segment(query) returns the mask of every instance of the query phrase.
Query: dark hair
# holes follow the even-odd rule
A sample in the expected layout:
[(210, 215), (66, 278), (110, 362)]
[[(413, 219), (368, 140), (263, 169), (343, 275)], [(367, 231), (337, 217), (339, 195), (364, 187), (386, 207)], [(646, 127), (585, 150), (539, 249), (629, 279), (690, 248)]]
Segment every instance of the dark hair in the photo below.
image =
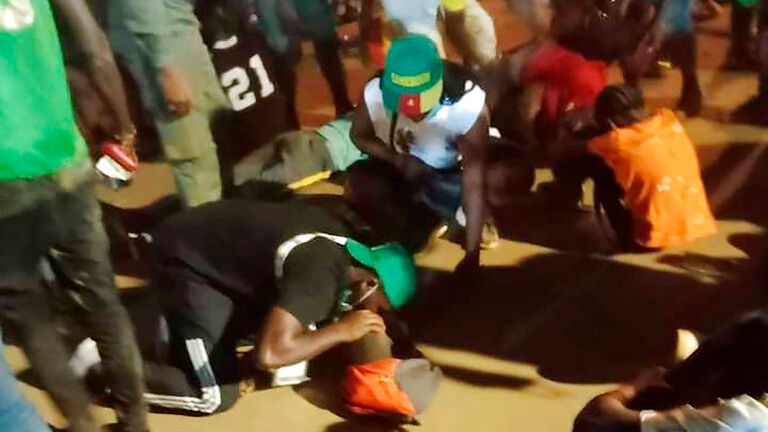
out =
[(632, 111), (643, 108), (644, 102), (642, 93), (638, 88), (624, 84), (621, 85), (612, 85), (605, 88), (598, 96), (594, 107), (595, 119), (598, 125), (605, 127), (609, 124), (609, 120), (624, 116), (631, 116)]

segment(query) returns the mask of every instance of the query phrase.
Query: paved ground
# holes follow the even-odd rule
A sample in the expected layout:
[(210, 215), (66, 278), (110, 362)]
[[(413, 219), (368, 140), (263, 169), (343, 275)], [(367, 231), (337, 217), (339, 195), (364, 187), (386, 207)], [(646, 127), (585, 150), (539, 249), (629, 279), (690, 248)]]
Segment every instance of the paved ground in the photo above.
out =
[[(422, 418), (421, 431), (502, 431), (551, 432), (568, 431), (575, 415), (587, 400), (614, 382), (630, 379), (641, 367), (667, 362), (673, 354), (677, 327), (707, 331), (742, 310), (766, 303), (758, 281), (757, 263), (762, 260), (768, 182), (766, 146), (768, 131), (722, 123), (725, 114), (755, 92), (755, 76), (720, 72), (727, 36), (725, 19), (701, 28), (700, 61), (707, 106), (703, 117), (685, 123), (700, 151), (705, 180), (718, 221), (719, 234), (684, 247), (657, 254), (612, 255), (591, 213), (549, 213), (534, 199), (525, 199), (500, 213), (505, 239), (497, 250), (482, 254), (483, 270), (479, 279), (463, 287), (445, 283), (447, 273), (462, 256), (458, 245), (442, 241), (419, 257), (425, 278), (418, 303), (409, 313), (413, 328), (428, 355), (444, 369), (447, 378), (432, 408)], [(150, 421), (155, 432), (214, 431), (379, 431), (377, 427), (348, 422), (321, 408), (323, 402), (312, 386), (297, 390), (285, 388), (260, 392), (247, 396), (229, 412), (205, 419), (153, 414)], [(141, 207), (172, 191), (171, 176), (162, 164), (145, 164), (134, 186), (117, 194), (103, 191), (105, 200), (126, 207)], [(309, 57), (302, 63), (301, 102), (303, 123), (314, 126), (330, 118), (329, 99), (314, 61)], [(483, 1), (496, 20), (502, 49), (510, 49), (526, 37), (513, 17), (504, 11), (499, 0)], [(651, 105), (671, 107), (680, 85), (676, 72), (664, 80), (644, 83)], [(42, 392), (26, 385), (24, 389), (51, 423), (61, 426), (61, 421)], [(356, 60), (347, 60), (352, 95), (359, 94), (368, 73)], [(16, 371), (25, 369), (23, 357), (12, 347), (8, 355)], [(110, 411), (98, 408), (98, 415), (105, 423), (113, 419)], [(120, 277), (121, 286), (128, 287), (141, 282)], [(541, 171), (537, 177), (545, 180), (549, 173)]]

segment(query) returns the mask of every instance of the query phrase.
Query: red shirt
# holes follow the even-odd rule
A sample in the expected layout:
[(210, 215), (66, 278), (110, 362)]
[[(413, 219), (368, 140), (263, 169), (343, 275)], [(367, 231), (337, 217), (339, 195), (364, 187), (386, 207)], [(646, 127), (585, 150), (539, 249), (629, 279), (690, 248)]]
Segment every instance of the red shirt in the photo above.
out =
[(562, 113), (570, 109), (591, 108), (600, 92), (607, 86), (607, 65), (600, 61), (590, 61), (578, 54), (551, 42), (543, 47), (529, 59), (523, 70), (522, 79), (523, 84), (544, 84), (544, 90), (541, 103), (541, 112), (551, 120), (557, 121)]

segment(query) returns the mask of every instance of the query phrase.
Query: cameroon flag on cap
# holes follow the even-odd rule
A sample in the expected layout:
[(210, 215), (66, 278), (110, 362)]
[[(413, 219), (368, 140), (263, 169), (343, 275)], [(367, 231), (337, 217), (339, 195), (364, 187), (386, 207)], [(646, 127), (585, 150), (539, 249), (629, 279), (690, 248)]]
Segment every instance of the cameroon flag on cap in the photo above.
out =
[(424, 36), (412, 34), (393, 41), (387, 57), (381, 81), (381, 86), (384, 105), (390, 111), (413, 117), (429, 112), (438, 104), (443, 90), (443, 79), (444, 65), (435, 45), (430, 39)]

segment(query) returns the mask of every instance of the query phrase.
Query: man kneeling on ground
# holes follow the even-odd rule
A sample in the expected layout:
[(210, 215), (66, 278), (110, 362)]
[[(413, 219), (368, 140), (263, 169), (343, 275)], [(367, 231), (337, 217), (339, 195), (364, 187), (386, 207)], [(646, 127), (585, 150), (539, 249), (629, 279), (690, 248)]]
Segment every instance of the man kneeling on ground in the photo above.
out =
[(445, 64), (433, 42), (425, 36), (411, 35), (393, 41), (382, 75), (369, 81), (365, 88), (362, 102), (355, 111), (351, 134), (353, 143), (372, 158), (350, 167), (345, 197), (354, 209), (373, 226), (390, 226), (404, 214), (411, 215), (409, 225), (414, 225), (435, 216), (451, 220), (462, 205), (466, 215), (465, 257), (460, 265), (460, 269), (469, 270), (478, 268), (483, 224), (487, 216), (485, 209), (486, 185), (485, 179), (488, 147), (489, 121), (485, 91), (455, 65)]
[[(154, 283), (167, 327), (167, 342), (158, 349), (154, 361), (145, 361), (149, 403), (156, 406), (202, 414), (226, 411), (239, 397), (241, 380), (247, 380), (258, 370), (272, 371), (309, 360), (340, 344), (355, 341), (370, 333), (383, 333), (386, 325), (376, 311), (401, 307), (413, 298), (416, 288), (416, 269), (411, 256), (398, 244), (388, 244), (371, 248), (349, 238), (344, 226), (321, 210), (298, 204), (278, 204), (234, 200), (213, 203), (178, 214), (164, 222), (155, 232), (153, 246), (156, 274)], [(255, 350), (239, 359), (237, 353), (238, 341), (258, 334)]]

